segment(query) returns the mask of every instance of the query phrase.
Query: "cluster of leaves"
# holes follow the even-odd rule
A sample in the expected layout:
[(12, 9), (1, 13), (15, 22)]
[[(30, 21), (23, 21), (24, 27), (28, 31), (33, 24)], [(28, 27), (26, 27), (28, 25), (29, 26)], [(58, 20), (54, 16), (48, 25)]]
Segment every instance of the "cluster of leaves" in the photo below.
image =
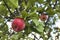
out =
[[(43, 22), (39, 22), (39, 19), (41, 19), (39, 17), (40, 16), (40, 13), (45, 12), (48, 14), (49, 17), (53, 16), (55, 13), (60, 13), (60, 10), (59, 10), (60, 8), (59, 7), (60, 7), (60, 1), (59, 0), (46, 0), (45, 2), (44, 0), (0, 0), (0, 30), (1, 32), (0, 33), (1, 35), (0, 36), (2, 40), (6, 39), (8, 36), (9, 35), (8, 28), (6, 24), (5, 19), (8, 19), (8, 21), (17, 17), (24, 18), (26, 24), (26, 28), (24, 29), (25, 32), (24, 32), (24, 37), (23, 37), (23, 34), (19, 32), (19, 33), (17, 33), (12, 35), (12, 38), (11, 38), (13, 40), (14, 39), (14, 40), (18, 40), (20, 37), (23, 37), (24, 38), (26, 35), (28, 35), (29, 33), (34, 32), (38, 33), (43, 36), (44, 29), (45, 31), (47, 30), (45, 29), (44, 24)], [(49, 27), (46, 27), (47, 29), (49, 29)], [(31, 22), (28, 21), (33, 20)], [(40, 4), (40, 6), (38, 4)], [(44, 7), (42, 7), (43, 5)], [(5, 37), (4, 35), (6, 35)], [(19, 37), (18, 35), (20, 35)], [(18, 38), (16, 38), (17, 36)], [(37, 4), (37, 3), (39, 3)], [(44, 4), (42, 5), (42, 4)], [(52, 7), (52, 6), (54, 6)], [(38, 14), (37, 13), (38, 12)], [(47, 24), (48, 25), (48, 24)], [(6, 38), (5, 38), (6, 37)], [(15, 37), (15, 38), (14, 37)]]

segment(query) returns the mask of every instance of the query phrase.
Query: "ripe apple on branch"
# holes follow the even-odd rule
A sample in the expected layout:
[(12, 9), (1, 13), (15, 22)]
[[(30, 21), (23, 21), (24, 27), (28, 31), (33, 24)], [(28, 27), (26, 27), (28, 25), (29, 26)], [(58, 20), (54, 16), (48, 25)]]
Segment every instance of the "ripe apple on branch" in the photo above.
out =
[(40, 17), (41, 20), (44, 21), (48, 19), (48, 15), (46, 13), (42, 13)]
[(22, 31), (25, 27), (25, 23), (23, 18), (15, 18), (13, 22), (12, 23), (12, 29), (17, 32)]

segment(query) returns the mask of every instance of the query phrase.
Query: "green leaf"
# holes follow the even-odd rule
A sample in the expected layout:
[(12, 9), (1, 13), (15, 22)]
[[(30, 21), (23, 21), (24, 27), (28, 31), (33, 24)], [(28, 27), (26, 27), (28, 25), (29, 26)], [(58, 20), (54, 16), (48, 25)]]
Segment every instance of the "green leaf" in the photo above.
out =
[(43, 27), (44, 25), (41, 21), (41, 23), (36, 19), (32, 19), (36, 26), (36, 30), (40, 32), (43, 32), (44, 28)]
[(28, 14), (27, 12), (23, 10), (21, 13), (23, 18), (25, 18), (29, 15)]
[(6, 8), (7, 7), (5, 7), (2, 5), (0, 5), (0, 15), (2, 15), (6, 16), (8, 12)]
[(36, 29), (40, 32), (43, 32), (44, 28), (43, 27), (39, 25)]
[(51, 7), (47, 7), (49, 8), (45, 11), (49, 14), (47, 15), (54, 15), (55, 13), (55, 12)]
[(10, 8), (14, 9), (18, 7), (18, 0), (5, 0), (5, 1), (8, 5)]
[(14, 6), (16, 9), (18, 6), (18, 0), (9, 0), (9, 1), (13, 7)]
[(24, 1), (23, 1), (21, 5), (24, 10), (26, 10), (27, 6)]
[[(4, 33), (8, 33), (8, 26), (5, 24), (2, 30)], [(4, 30), (3, 31), (3, 29), (4, 29)]]
[(13, 40), (20, 40), (18, 39), (23, 37), (23, 33), (19, 32), (17, 33), (12, 35), (11, 38)]
[(27, 20), (26, 22), (26, 26), (24, 30), (25, 30), (25, 34), (28, 35), (32, 32), (31, 27), (31, 26), (28, 22)]
[(44, 8), (40, 7), (38, 8), (37, 9), (38, 12), (43, 12), (44, 10)]
[(43, 29), (43, 24), (41, 22), (36, 28), (39, 32), (43, 32), (44, 28)]
[(25, 30), (25, 34), (28, 35), (32, 32), (31, 27), (32, 26), (26, 26)]
[(37, 27), (39, 24), (39, 23), (38, 19), (32, 19), (32, 20), (35, 24)]
[(34, 18), (39, 19), (38, 13), (37, 15), (35, 12), (31, 12), (33, 13), (29, 13), (28, 16), (29, 17), (32, 19)]
[(31, 7), (31, 12), (32, 12), (36, 11), (37, 7)]

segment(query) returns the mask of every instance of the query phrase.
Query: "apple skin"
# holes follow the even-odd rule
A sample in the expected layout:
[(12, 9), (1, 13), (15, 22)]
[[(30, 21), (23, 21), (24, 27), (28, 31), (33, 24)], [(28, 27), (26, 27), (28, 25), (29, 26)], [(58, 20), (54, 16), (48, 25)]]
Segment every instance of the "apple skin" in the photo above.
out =
[(15, 18), (13, 22), (12, 23), (12, 29), (17, 32), (24, 30), (25, 26), (25, 23), (23, 18)]
[(48, 19), (47, 15), (43, 14), (41, 14), (40, 18), (43, 22), (44, 21)]

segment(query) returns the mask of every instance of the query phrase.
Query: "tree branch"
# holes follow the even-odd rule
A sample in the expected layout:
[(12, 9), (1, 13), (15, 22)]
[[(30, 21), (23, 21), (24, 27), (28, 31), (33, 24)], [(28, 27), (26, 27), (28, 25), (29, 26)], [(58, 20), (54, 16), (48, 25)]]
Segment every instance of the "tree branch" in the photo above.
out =
[(32, 32), (33, 37), (34, 35), (34, 40), (35, 40), (35, 38), (38, 40), (39, 40)]
[(8, 10), (10, 13), (11, 15), (12, 13), (10, 9), (5, 1), (6, 0), (3, 0), (3, 1), (5, 5), (8, 9)]

